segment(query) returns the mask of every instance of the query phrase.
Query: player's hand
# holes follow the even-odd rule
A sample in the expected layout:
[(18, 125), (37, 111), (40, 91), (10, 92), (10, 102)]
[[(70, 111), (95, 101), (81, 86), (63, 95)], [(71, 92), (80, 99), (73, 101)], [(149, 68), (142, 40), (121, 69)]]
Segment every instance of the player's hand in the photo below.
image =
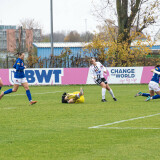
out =
[(151, 72), (154, 72), (155, 70), (156, 69), (151, 69)]
[(93, 79), (96, 79), (96, 76), (92, 76)]
[(105, 74), (107, 74), (107, 71), (104, 71)]
[(26, 68), (28, 67), (24, 66), (26, 70)]

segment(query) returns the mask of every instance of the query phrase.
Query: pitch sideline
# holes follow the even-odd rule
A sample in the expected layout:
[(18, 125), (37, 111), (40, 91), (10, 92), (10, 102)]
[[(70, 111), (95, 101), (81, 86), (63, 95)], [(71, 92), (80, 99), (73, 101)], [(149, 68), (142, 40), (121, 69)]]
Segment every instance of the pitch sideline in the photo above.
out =
[(101, 125), (90, 127), (89, 128), (89, 129), (98, 128), (103, 128), (105, 126), (109, 126), (115, 124), (123, 123), (124, 122), (131, 121), (139, 119), (142, 119), (155, 116), (160, 115), (160, 113), (155, 114), (146, 116), (133, 118), (125, 120), (118, 121), (114, 122)]

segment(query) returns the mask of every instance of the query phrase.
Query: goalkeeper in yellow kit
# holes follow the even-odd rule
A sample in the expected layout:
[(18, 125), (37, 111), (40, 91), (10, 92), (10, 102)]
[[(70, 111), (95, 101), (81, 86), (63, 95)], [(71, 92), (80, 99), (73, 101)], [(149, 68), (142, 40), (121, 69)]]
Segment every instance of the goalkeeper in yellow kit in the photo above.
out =
[(71, 93), (65, 93), (67, 92), (63, 93), (62, 98), (62, 103), (84, 103), (84, 93), (82, 88), (81, 88), (79, 93), (78, 91)]

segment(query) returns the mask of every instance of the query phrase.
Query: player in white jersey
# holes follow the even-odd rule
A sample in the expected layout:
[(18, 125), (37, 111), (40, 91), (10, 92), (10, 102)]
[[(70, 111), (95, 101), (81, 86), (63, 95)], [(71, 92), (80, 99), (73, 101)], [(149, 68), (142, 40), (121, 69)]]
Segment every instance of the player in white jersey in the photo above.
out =
[(118, 100), (116, 99), (112, 90), (109, 86), (107, 81), (106, 80), (103, 75), (103, 73), (107, 73), (106, 70), (106, 69), (100, 62), (96, 62), (95, 58), (91, 58), (91, 63), (92, 65), (90, 67), (90, 72), (94, 81), (96, 84), (101, 86), (102, 88), (102, 102), (106, 102), (105, 96), (106, 92), (106, 88), (108, 90), (115, 102), (116, 101)]

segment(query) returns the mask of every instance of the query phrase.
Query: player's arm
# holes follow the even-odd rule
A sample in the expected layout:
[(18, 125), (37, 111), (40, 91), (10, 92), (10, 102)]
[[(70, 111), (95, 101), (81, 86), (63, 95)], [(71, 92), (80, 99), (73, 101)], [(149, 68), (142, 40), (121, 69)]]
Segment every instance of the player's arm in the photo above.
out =
[(102, 70), (103, 70), (104, 73), (107, 73), (107, 71), (106, 67), (103, 66), (105, 65), (103, 65), (99, 62)]
[(151, 72), (155, 73), (159, 75), (160, 75), (160, 72), (155, 70), (156, 69), (152, 69)]
[(90, 71), (91, 76), (94, 80), (98, 77), (96, 75), (95, 77), (94, 71), (90, 66), (89, 72)]
[(16, 66), (16, 70), (19, 71), (23, 71), (24, 68), (25, 70), (25, 66), (21, 66), (20, 63), (20, 61), (17, 61)]
[(69, 103), (72, 104), (70, 103), (75, 103), (75, 100), (74, 99), (70, 99), (69, 101), (68, 99), (68, 103)]
[(15, 62), (15, 65), (14, 63), (13, 68), (17, 69), (16, 68), (16, 66), (17, 62)]

